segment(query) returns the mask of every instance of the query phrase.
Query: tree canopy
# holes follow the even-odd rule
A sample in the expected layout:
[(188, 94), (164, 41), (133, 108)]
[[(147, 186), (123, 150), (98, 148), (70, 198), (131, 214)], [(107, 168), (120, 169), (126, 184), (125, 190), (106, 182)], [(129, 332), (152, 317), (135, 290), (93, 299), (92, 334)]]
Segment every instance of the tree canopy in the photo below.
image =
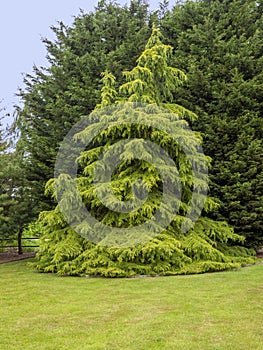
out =
[(47, 49), (47, 54), (50, 65), (47, 69), (34, 67), (34, 75), (27, 75), (25, 79), (26, 89), (19, 91), (23, 105), (18, 111), (17, 123), (21, 139), (20, 144), (26, 156), (23, 160), (22, 164), (25, 180), (31, 189), (30, 196), (34, 209), (32, 213), (32, 219), (36, 218), (38, 212), (54, 207), (54, 202), (43, 194), (46, 182), (53, 175), (55, 158), (61, 141), (80, 116), (90, 113), (99, 101), (101, 84), (101, 72), (110, 68), (116, 76), (120, 78), (122, 70), (131, 68), (145, 43), (149, 32), (147, 21), (148, 15), (146, 2), (139, 0), (135, 0), (128, 6), (120, 7), (114, 2), (100, 1), (94, 13), (82, 14), (76, 18), (72, 27), (67, 27), (61, 22), (58, 27), (52, 27), (57, 39), (53, 42), (47, 39), (43, 40)]
[(177, 90), (177, 97), (181, 104), (187, 106), (200, 115), (192, 127), (202, 132), (204, 140), (204, 150), (206, 154), (212, 157), (213, 161), (210, 173), (210, 186), (211, 194), (220, 199), (221, 204), (215, 217), (226, 220), (235, 227), (236, 232), (246, 236), (246, 245), (257, 247), (263, 245), (262, 158), (262, 133), (263, 127), (262, 120), (262, 83), (262, 53), (263, 41), (262, 12), (263, 6), (262, 1), (233, 0), (213, 1), (204, 0), (196, 2), (189, 1), (181, 5), (176, 6), (167, 14), (161, 23), (166, 40), (177, 49), (173, 61), (186, 72), (188, 77), (187, 83)]

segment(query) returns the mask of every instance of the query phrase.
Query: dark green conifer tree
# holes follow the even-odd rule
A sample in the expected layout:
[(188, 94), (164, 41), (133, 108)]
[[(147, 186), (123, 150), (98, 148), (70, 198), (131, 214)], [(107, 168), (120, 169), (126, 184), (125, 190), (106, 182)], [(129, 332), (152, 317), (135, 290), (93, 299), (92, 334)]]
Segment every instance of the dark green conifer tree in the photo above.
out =
[(9, 244), (14, 245), (14, 247), (18, 247), (19, 253), (22, 253), (21, 241), (23, 229), (25, 224), (29, 223), (32, 217), (32, 213), (34, 213), (34, 206), (30, 197), (30, 187), (25, 181), (23, 172), (21, 166), (23, 162), (23, 155), (24, 153), (20, 146), (20, 142), (17, 143), (15, 151), (11, 139), (11, 131), (6, 128), (6, 130), (2, 129), (0, 124), (0, 158), (1, 162), (0, 177), (0, 238), (6, 238), (10, 239)]
[(220, 1), (201, 0), (191, 1), (175, 6), (173, 10), (166, 15), (162, 22), (165, 39), (176, 48), (175, 64), (180, 67), (187, 73), (188, 81), (183, 87), (179, 87), (177, 91), (177, 101), (197, 113), (200, 117), (192, 126), (197, 130), (201, 131), (204, 139), (204, 150), (213, 160), (210, 172), (211, 194), (221, 200), (221, 204), (217, 213), (213, 212), (213, 218), (225, 219), (235, 227), (236, 232), (246, 236), (246, 245), (255, 247), (263, 245), (262, 178), (262, 115), (263, 111), (262, 96), (263, 79), (262, 72), (263, 67), (262, 55), (263, 41), (262, 12), (263, 6), (262, 1), (246, 0)]
[(34, 74), (26, 76), (25, 82), (26, 88), (20, 94), (23, 106), (18, 112), (17, 124), (24, 155), (22, 165), (25, 181), (30, 188), (30, 200), (33, 204), (32, 220), (41, 211), (54, 207), (54, 202), (43, 194), (46, 181), (53, 176), (55, 159), (60, 143), (70, 129), (82, 116), (91, 112), (100, 99), (101, 77), (101, 71), (109, 69), (119, 78), (123, 70), (132, 67), (144, 46), (149, 34), (149, 28), (147, 24), (148, 12), (148, 6), (144, 0), (132, 0), (130, 6), (121, 7), (113, 1), (100, 1), (94, 12), (88, 14), (82, 13), (75, 19), (72, 27), (67, 27), (62, 23), (52, 28), (56, 36), (56, 41), (45, 40), (49, 65), (47, 69), (34, 67)]

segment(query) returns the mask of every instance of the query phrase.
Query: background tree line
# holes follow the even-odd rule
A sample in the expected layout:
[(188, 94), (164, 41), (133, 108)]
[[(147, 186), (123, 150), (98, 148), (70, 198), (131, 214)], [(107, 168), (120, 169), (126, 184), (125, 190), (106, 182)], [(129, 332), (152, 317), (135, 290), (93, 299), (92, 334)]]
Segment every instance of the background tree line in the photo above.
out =
[(162, 30), (164, 42), (174, 47), (171, 65), (179, 68), (187, 74), (188, 80), (173, 93), (173, 101), (195, 112), (199, 118), (191, 124), (192, 128), (202, 133), (205, 153), (213, 159), (210, 175), (210, 195), (217, 198), (221, 204), (218, 210), (212, 214), (214, 219), (225, 219), (234, 227), (236, 232), (246, 236), (246, 245), (256, 247), (263, 245), (263, 174), (262, 170), (263, 96), (263, 75), (262, 42), (263, 38), (262, 1), (240, 0), (206, 0), (179, 2), (170, 10), (164, 0), (158, 11), (150, 13), (147, 2), (142, 0), (134, 0), (127, 6), (122, 7), (111, 1), (100, 1), (93, 13), (82, 13), (76, 18), (72, 27), (67, 27), (62, 23), (53, 28), (57, 40), (44, 40), (47, 49), (49, 68), (34, 67), (34, 74), (25, 76), (25, 89), (19, 92), (23, 107), (16, 110), (15, 128), (19, 136), (14, 153), (10, 152), (2, 135), (0, 149), (1, 165), (0, 224), (1, 234), (8, 235), (20, 234), (25, 226), (36, 219), (41, 211), (54, 209), (55, 203), (43, 194), (47, 180), (53, 177), (54, 163), (60, 143), (70, 128), (81, 116), (89, 114), (99, 102), (102, 84), (100, 73), (109, 69), (120, 83), (124, 82), (122, 72), (133, 68), (150, 35), (152, 24), (156, 23)]

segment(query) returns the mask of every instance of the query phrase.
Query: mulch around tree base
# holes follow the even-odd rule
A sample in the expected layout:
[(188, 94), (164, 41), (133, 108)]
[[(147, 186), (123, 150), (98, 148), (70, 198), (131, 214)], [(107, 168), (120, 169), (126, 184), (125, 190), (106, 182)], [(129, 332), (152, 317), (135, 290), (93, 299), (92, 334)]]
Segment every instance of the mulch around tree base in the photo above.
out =
[(30, 252), (21, 254), (15, 253), (11, 253), (7, 252), (9, 253), (0, 253), (0, 264), (9, 262), (14, 261), (35, 257), (36, 253), (34, 252)]

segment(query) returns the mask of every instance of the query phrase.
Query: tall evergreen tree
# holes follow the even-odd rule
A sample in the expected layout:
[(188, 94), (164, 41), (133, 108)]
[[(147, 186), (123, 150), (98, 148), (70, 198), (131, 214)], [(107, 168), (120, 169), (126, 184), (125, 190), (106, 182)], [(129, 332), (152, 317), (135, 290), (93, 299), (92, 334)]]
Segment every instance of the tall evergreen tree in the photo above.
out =
[(1, 162), (0, 179), (0, 238), (8, 238), (14, 240), (10, 243), (18, 247), (19, 253), (22, 253), (21, 241), (24, 225), (30, 222), (34, 211), (34, 207), (30, 198), (30, 187), (24, 181), (23, 172), (21, 166), (23, 162), (21, 155), (23, 152), (20, 147), (20, 142), (17, 143), (16, 150), (13, 149), (13, 145), (10, 139), (11, 135), (11, 131), (6, 128), (5, 130), (0, 126), (0, 158)]
[[(137, 64), (131, 71), (125, 72), (126, 82), (120, 86), (117, 97), (114, 104), (105, 109), (98, 106), (89, 117), (90, 125), (82, 131), (76, 134), (75, 138), (86, 144), (94, 130), (99, 130), (92, 141), (80, 155), (78, 159), (78, 175), (75, 179), (63, 173), (55, 180), (49, 180), (46, 189), (61, 201), (54, 210), (41, 213), (40, 218), (44, 231), (36, 265), (40, 271), (51, 271), (61, 274), (80, 275), (127, 276), (139, 274), (172, 274), (195, 273), (235, 268), (248, 261), (253, 261), (246, 249), (237, 246), (231, 247), (228, 243), (240, 242), (244, 239), (236, 234), (225, 222), (216, 222), (203, 215), (187, 233), (181, 229), (193, 197), (194, 173), (188, 159), (189, 155), (182, 146), (198, 150), (194, 155), (195, 167), (203, 168), (207, 159), (200, 151), (199, 136), (189, 133), (184, 116), (191, 118), (196, 117), (193, 113), (178, 105), (169, 103), (170, 96), (186, 78), (182, 71), (170, 66), (172, 47), (161, 42), (159, 29), (154, 28), (145, 49), (138, 59)], [(92, 215), (103, 224), (101, 230), (93, 232), (91, 224), (82, 218), (81, 205), (77, 204), (74, 186), (75, 180), (82, 202)], [(105, 73), (101, 107), (112, 103), (112, 97), (117, 94), (114, 88), (114, 79), (110, 73)], [(98, 184), (94, 183), (94, 171), (109, 167), (119, 152), (121, 152), (121, 161), (111, 174), (110, 180), (103, 179)], [(168, 202), (164, 202), (165, 182), (183, 186), (181, 198), (168, 191)], [(195, 204), (202, 199), (203, 189), (206, 185), (206, 178), (202, 172), (196, 180), (199, 195)], [(160, 125), (177, 126), (177, 132), (175, 140), (168, 132), (160, 131)], [(204, 206), (207, 213), (217, 205), (209, 198)], [(157, 213), (160, 214), (151, 226), (143, 225)], [(161, 152), (152, 152), (153, 143), (161, 146)], [(103, 152), (112, 161), (104, 163), (100, 158)], [(165, 163), (165, 153), (169, 154), (173, 162)], [(171, 218), (169, 227), (163, 228), (161, 224)], [(110, 228), (110, 234), (105, 236), (103, 230), (105, 226)], [(102, 128), (106, 121), (110, 124), (107, 129)], [(172, 213), (175, 206), (179, 209), (177, 214)], [(152, 120), (150, 126), (142, 122)], [(70, 215), (71, 225), (65, 220)], [(145, 190), (149, 195), (143, 200)], [(118, 211), (120, 207), (130, 210)], [(141, 205), (137, 207), (136, 197)], [(140, 103), (148, 103), (146, 107)]]
[(87, 14), (81, 13), (75, 20), (73, 26), (68, 28), (61, 22), (58, 27), (52, 28), (56, 36), (56, 41), (44, 40), (47, 48), (48, 60), (50, 65), (48, 69), (34, 67), (34, 74), (26, 76), (25, 82), (26, 86), (25, 90), (19, 92), (24, 106), (18, 110), (18, 127), (23, 151), (25, 156), (22, 163), (24, 179), (30, 189), (30, 196), (29, 201), (33, 203), (32, 219), (42, 210), (46, 210), (53, 207), (55, 203), (44, 195), (44, 187), (47, 180), (53, 176), (55, 158), (61, 141), (71, 127), (83, 115), (89, 114), (99, 101), (100, 95), (100, 72), (109, 68), (119, 78), (123, 69), (128, 69), (132, 66), (146, 42), (149, 32), (147, 21), (148, 16), (147, 5), (144, 0), (132, 0), (130, 6), (119, 7), (114, 1), (100, 1), (94, 12)]
[(165, 37), (176, 49), (175, 64), (181, 67), (186, 71), (189, 79), (185, 85), (177, 90), (177, 98), (180, 103), (198, 113), (199, 117), (198, 121), (194, 123), (193, 127), (201, 132), (204, 137), (204, 152), (213, 158), (213, 165), (210, 171), (211, 187), (211, 193), (222, 201), (216, 217), (225, 219), (234, 226), (237, 232), (246, 236), (246, 245), (257, 247), (263, 245), (262, 180), (262, 114), (263, 110), (262, 88), (263, 84), (262, 67), (263, 28), (262, 13), (263, 6), (262, 1), (245, 0), (221, 1), (200, 0), (191, 1), (175, 6), (173, 10), (166, 15), (162, 22)]

